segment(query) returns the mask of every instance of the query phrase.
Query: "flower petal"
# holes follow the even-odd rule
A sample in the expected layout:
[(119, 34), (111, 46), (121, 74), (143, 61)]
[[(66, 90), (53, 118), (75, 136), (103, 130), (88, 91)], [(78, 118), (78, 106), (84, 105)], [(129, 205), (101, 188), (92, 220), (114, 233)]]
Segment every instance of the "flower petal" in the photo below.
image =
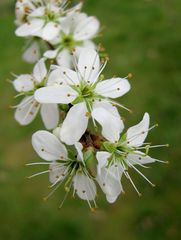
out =
[(117, 98), (122, 96), (127, 93), (130, 89), (130, 85), (127, 79), (121, 78), (114, 78), (112, 79), (106, 80), (101, 82), (97, 84), (95, 91), (102, 96), (107, 97), (113, 98)]
[(69, 110), (69, 111), (62, 125), (62, 127), (60, 133), (60, 137), (62, 141), (69, 145), (72, 145), (79, 141), (82, 136), (85, 132), (87, 128), (88, 122), (87, 109), (85, 103), (80, 103), (75, 105)]
[(100, 152), (97, 152), (96, 157), (98, 162), (97, 169), (98, 175), (102, 174), (101, 173), (101, 169), (106, 167), (108, 163), (108, 159), (111, 155), (111, 154), (107, 152), (103, 152), (104, 151)]
[(77, 194), (78, 195), (80, 199), (85, 200), (91, 201), (95, 199), (96, 195), (96, 187), (94, 181), (82, 173), (78, 173), (74, 176), (73, 180), (74, 184), (74, 189)]
[(95, 45), (93, 41), (89, 40), (87, 40), (83, 42), (81, 46), (75, 46), (74, 52), (76, 57), (79, 58), (81, 52), (86, 48), (88, 48), (96, 50), (97, 46)]
[(31, 123), (35, 118), (39, 110), (40, 106), (40, 104), (35, 101), (33, 96), (29, 97), (25, 97), (22, 101), (17, 108), (15, 112), (15, 117), (16, 121), (20, 123), (22, 125), (27, 125)]
[(122, 191), (123, 191), (122, 186), (120, 182), (120, 178), (119, 180), (114, 173), (113, 174), (110, 168), (103, 168), (102, 167), (101, 172), (97, 177), (96, 179), (100, 186), (102, 190), (106, 195), (107, 201), (111, 203), (113, 203), (117, 198)]
[(45, 57), (49, 59), (55, 59), (58, 53), (58, 52), (57, 48), (56, 50), (49, 50), (44, 53), (44, 57)]
[(69, 68), (72, 68), (72, 57), (69, 50), (65, 49), (61, 51), (60, 51), (57, 57), (57, 61), (58, 65)]
[(50, 41), (55, 38), (58, 34), (60, 30), (60, 28), (58, 24), (53, 22), (48, 22), (50, 23), (47, 23), (45, 27), (43, 29), (42, 34), (41, 34), (43, 39), (47, 41)]
[(55, 103), (68, 104), (72, 102), (76, 99), (77, 95), (77, 91), (76, 93), (71, 87), (67, 86), (48, 86), (50, 87), (45, 87), (38, 89), (35, 93), (35, 98), (38, 102), (43, 103)]
[(30, 91), (34, 89), (34, 85), (32, 76), (28, 74), (22, 74), (24, 75), (20, 75), (16, 80), (14, 80), (13, 84), (15, 89), (17, 90), (15, 91), (22, 92), (26, 92)]
[(152, 163), (156, 161), (156, 159), (152, 158), (149, 156), (145, 156), (145, 154), (139, 151), (137, 151), (133, 154), (131, 154), (131, 153), (127, 155), (126, 160), (132, 164), (133, 165), (140, 164), (142, 165)]
[(84, 160), (82, 151), (83, 147), (81, 143), (80, 142), (76, 142), (78, 143), (75, 143), (75, 147), (78, 154), (77, 158), (78, 160), (83, 162)]
[[(99, 107), (94, 105), (92, 113), (92, 117), (102, 126), (102, 135), (108, 140), (112, 142), (115, 142), (119, 140), (120, 136), (120, 134), (124, 128), (124, 124), (119, 115), (116, 108), (112, 106), (108, 102), (107, 104), (103, 102), (103, 105)], [(105, 107), (106, 105), (107, 107), (107, 108)]]
[(65, 67), (61, 66), (62, 67), (59, 67), (55, 70), (52, 71), (49, 77), (48, 81), (48, 85), (53, 85), (55, 83), (62, 85), (64, 84), (69, 85), (78, 85), (80, 83), (79, 80), (78, 76), (76, 72)]
[(31, 22), (25, 23), (16, 29), (15, 33), (17, 36), (24, 37), (28, 36), (33, 35), (37, 32), (40, 31), (44, 24), (44, 21), (40, 19), (37, 19), (33, 20), (29, 21)]
[(83, 48), (81, 52), (79, 57), (78, 64), (78, 68), (82, 78), (89, 83), (90, 81), (90, 83), (96, 80), (95, 78), (99, 76), (98, 75), (100, 68), (100, 59), (98, 53), (93, 49), (87, 48)]
[(128, 129), (127, 134), (127, 144), (128, 146), (137, 147), (141, 146), (144, 142), (147, 136), (149, 127), (150, 119), (150, 118), (148, 113), (145, 113), (143, 118), (141, 122), (138, 124)]
[(23, 60), (29, 63), (34, 63), (38, 61), (40, 57), (40, 51), (39, 46), (37, 42), (33, 42), (25, 51), (23, 54), (22, 59), (23, 57)]
[[(54, 184), (54, 183), (58, 182), (57, 183), (60, 182), (65, 179), (68, 173), (67, 168), (67, 167), (62, 164), (62, 165), (59, 163), (53, 162), (55, 163), (50, 164), (50, 168), (49, 179), (50, 183)], [(57, 180), (58, 180), (60, 181), (57, 182)]]
[(65, 147), (56, 136), (51, 133), (50, 133), (47, 131), (38, 131), (32, 135), (32, 144), (34, 149), (39, 156), (43, 159), (47, 161), (51, 161), (62, 160), (60, 159), (66, 160), (67, 158), (67, 151)]
[(93, 38), (98, 33), (100, 26), (100, 22), (96, 19), (98, 18), (92, 17), (88, 17), (79, 22), (79, 23), (76, 27), (74, 33), (74, 38), (79, 41), (87, 40)]
[(42, 60), (41, 58), (35, 66), (33, 72), (34, 77), (38, 83), (41, 83), (44, 78), (45, 78), (47, 74), (47, 70), (45, 64), (45, 59), (42, 58)]
[(44, 16), (45, 13), (45, 9), (46, 10), (44, 6), (36, 8), (35, 9), (35, 10), (30, 13), (29, 16), (31, 18), (40, 17)]
[(43, 121), (46, 128), (47, 129), (53, 129), (58, 126), (59, 120), (59, 112), (58, 105), (56, 104), (42, 104), (40, 111), (42, 118)]

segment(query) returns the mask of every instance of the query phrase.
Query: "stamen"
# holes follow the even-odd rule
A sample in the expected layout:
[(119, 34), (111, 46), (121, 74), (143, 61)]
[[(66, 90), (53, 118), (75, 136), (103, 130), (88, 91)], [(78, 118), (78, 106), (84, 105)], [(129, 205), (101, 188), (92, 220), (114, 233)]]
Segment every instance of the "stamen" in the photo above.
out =
[(139, 150), (144, 149), (147, 147), (150, 149), (153, 148), (158, 148), (165, 147), (169, 147), (169, 144), (165, 144), (161, 145), (155, 145), (142, 147), (138, 147), (137, 149)]
[(45, 170), (47, 171), (40, 172), (32, 175), (26, 178), (30, 179), (37, 176), (47, 173), (51, 172), (49, 171), (51, 170)]
[(63, 182), (60, 182), (47, 196), (42, 199), (45, 201), (47, 201), (54, 193), (60, 186), (62, 183)]
[(136, 191), (139, 197), (143, 196), (142, 195), (138, 190), (131, 178), (128, 172), (127, 171), (125, 172), (124, 173), (130, 181), (132, 185)]
[(129, 109), (123, 105), (115, 101), (108, 99), (107, 98), (108, 102), (109, 102), (116, 106), (117, 106), (126, 110), (131, 113), (132, 113), (132, 110)]
[(100, 81), (99, 78), (99, 77), (103, 71), (107, 64), (107, 60), (101, 67), (96, 77), (95, 76), (95, 81), (93, 81), (91, 86), (93, 87)]
[(36, 163), (31, 163), (25, 164), (25, 166), (29, 166), (40, 165), (50, 165), (52, 163), (42, 162), (34, 162)]
[(89, 75), (87, 81), (89, 81), (91, 77), (94, 70), (95, 70), (95, 65), (97, 57), (98, 59), (98, 55), (97, 53), (93, 61)]
[(154, 184), (142, 173), (133, 165), (129, 162), (130, 166), (144, 178), (152, 187), (155, 187), (155, 184)]
[(65, 201), (68, 196), (69, 192), (66, 192), (64, 197), (59, 207), (57, 208), (61, 209)]

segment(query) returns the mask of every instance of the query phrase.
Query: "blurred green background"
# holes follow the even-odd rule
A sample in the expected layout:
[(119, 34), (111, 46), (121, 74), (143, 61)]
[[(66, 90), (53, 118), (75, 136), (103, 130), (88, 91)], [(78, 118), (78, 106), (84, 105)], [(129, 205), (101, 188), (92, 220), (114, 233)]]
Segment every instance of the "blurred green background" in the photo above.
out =
[(172, 239), (177, 240), (181, 239), (180, 231), (181, 213), (180, 204), (181, 200), (180, 187), (181, 148), (180, 144), (181, 134), (180, 128), (181, 116), (181, 33), (180, 29), (181, 17), (181, 0), (111, 0), (86, 0), (84, 10), (90, 14), (98, 17), (104, 26), (104, 37), (97, 40), (104, 44), (111, 59), (105, 71), (107, 77), (114, 75), (125, 76), (131, 71), (135, 77), (131, 80), (132, 91), (121, 99), (122, 103), (133, 110), (133, 114), (122, 112), (127, 121), (127, 126), (137, 123), (141, 119), (144, 112), (148, 111), (151, 115), (152, 124), (159, 123), (159, 127), (151, 132), (149, 139), (156, 144), (163, 143), (170, 143), (170, 148), (158, 149), (151, 151), (152, 156), (170, 162), (169, 165), (156, 163), (149, 169), (142, 171), (157, 185), (154, 189), (146, 183), (141, 177), (131, 171), (132, 176), (143, 195), (140, 199), (128, 181), (123, 180), (126, 194), (121, 196), (114, 205), (109, 205), (101, 193), (97, 201), (100, 208), (95, 214), (91, 213), (86, 203), (76, 199), (72, 199), (70, 195), (61, 210), (57, 209), (64, 195), (60, 188), (49, 201), (45, 203), (41, 199), (49, 192), (47, 176), (37, 177), (30, 181), (26, 180), (26, 176), (38, 171), (37, 167), (25, 167), (25, 163), (37, 161), (38, 159), (31, 146), (31, 133), (43, 128), (40, 119), (25, 128), (21, 127), (13, 120), (13, 111), (8, 107), (16, 103), (13, 97), (15, 93), (11, 85), (5, 79), (12, 79), (10, 72), (18, 74), (25, 73), (31, 70), (33, 66), (24, 63), (21, 59), (23, 40), (14, 36), (14, 1), (8, 0), (0, 0), (0, 137), (0, 240), (30, 240), (35, 239), (46, 240), (92, 240), (96, 239), (107, 240), (113, 239), (140, 240), (165, 240)]

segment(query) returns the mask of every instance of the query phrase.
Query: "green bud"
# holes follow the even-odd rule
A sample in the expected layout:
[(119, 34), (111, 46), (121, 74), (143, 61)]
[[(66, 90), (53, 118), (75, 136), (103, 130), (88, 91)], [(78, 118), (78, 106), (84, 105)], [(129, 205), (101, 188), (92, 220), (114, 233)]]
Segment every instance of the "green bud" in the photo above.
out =
[(59, 107), (61, 110), (67, 112), (69, 110), (69, 106), (66, 104), (60, 104)]

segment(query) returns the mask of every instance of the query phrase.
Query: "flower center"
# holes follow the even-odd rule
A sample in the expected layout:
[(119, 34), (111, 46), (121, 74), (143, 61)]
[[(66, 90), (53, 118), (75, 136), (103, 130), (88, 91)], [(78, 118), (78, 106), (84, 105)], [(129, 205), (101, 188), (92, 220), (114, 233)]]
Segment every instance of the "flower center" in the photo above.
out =
[(81, 90), (81, 94), (83, 98), (89, 99), (94, 97), (94, 93), (90, 87), (91, 86), (84, 86)]
[(64, 35), (64, 33), (62, 33), (63, 37), (62, 36), (61, 41), (60, 43), (61, 47), (71, 49), (69, 50), (73, 50), (74, 47), (79, 46), (82, 44), (82, 41), (77, 41), (72, 37), (74, 36), (70, 34), (68, 35)]
[(44, 17), (46, 22), (56, 22), (57, 18), (56, 14), (54, 14), (56, 13), (47, 9), (45, 11)]
[(74, 46), (74, 41), (73, 37), (69, 35), (70, 36), (65, 36), (62, 41), (62, 45), (66, 48), (70, 48)]

